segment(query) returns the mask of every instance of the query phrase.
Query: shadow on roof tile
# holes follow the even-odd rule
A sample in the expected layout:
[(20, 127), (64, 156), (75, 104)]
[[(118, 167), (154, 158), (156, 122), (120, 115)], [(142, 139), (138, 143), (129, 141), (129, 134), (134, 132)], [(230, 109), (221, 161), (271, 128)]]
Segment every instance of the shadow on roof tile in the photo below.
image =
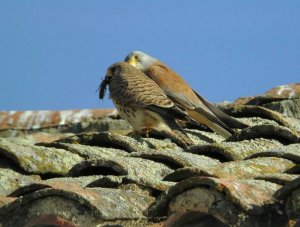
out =
[(189, 177), (200, 176), (207, 176), (219, 178), (232, 179), (251, 179), (269, 174), (283, 173), (295, 167), (295, 164), (291, 161), (285, 159), (273, 157), (267, 157), (265, 158), (256, 158), (254, 159), (223, 163), (218, 165), (205, 168), (185, 168), (179, 169), (171, 173), (164, 178), (164, 180), (177, 182), (181, 180), (185, 179)]
[(123, 176), (115, 177), (117, 176), (104, 176), (90, 183), (87, 187), (91, 187), (91, 188), (95, 187), (110, 188), (120, 188), (118, 189), (126, 188), (126, 185), (135, 185), (141, 188), (141, 190), (145, 190), (148, 191), (149, 195), (156, 197), (174, 185), (174, 183), (172, 182), (168, 182), (154, 179), (137, 177)]
[(40, 143), (39, 145), (50, 147), (56, 147), (54, 148), (64, 149), (80, 156), (85, 159), (95, 159), (100, 158), (100, 159), (112, 157), (127, 156), (129, 156), (129, 153), (120, 149), (111, 148), (105, 147), (92, 146), (79, 144), (61, 143), (56, 142), (54, 143)]
[(280, 125), (287, 127), (292, 127), (286, 118), (281, 114), (275, 111), (270, 110), (266, 108), (258, 106), (244, 105), (238, 105), (240, 106), (235, 106), (224, 111), (231, 115), (237, 117), (260, 117), (272, 120), (276, 122)]
[(274, 183), (281, 185), (285, 185), (290, 182), (294, 180), (299, 177), (299, 175), (295, 175), (284, 173), (276, 173), (274, 174), (266, 174), (261, 176), (255, 177), (255, 179), (268, 181)]
[(113, 158), (87, 160), (77, 164), (69, 171), (68, 176), (76, 176), (99, 175), (116, 175), (114, 176), (126, 175), (138, 177), (146, 177), (156, 179), (161, 179), (172, 171), (170, 168), (163, 164), (159, 163), (149, 160), (139, 158), (129, 157), (121, 157), (115, 158), (111, 157)]
[(191, 166), (205, 168), (210, 167), (218, 164), (221, 163), (217, 160), (203, 155), (199, 155), (180, 151), (174, 150), (165, 151), (155, 150), (148, 150), (150, 151), (145, 151), (137, 153), (133, 153), (132, 152), (131, 157), (140, 157), (140, 158), (152, 160), (157, 162), (165, 164), (171, 168), (174, 169)]
[(240, 160), (244, 159), (256, 153), (273, 148), (281, 148), (283, 145), (279, 142), (277, 140), (273, 140), (261, 138), (258, 138), (250, 140), (244, 140), (237, 142), (226, 142), (210, 144), (207, 145), (193, 146), (186, 150), (187, 151), (195, 154), (204, 155), (209, 157), (214, 158), (222, 162)]
[(294, 220), (294, 226), (298, 226), (299, 225), (296, 225), (300, 223), (300, 177), (299, 177), (294, 180), (286, 184), (284, 187), (277, 191), (274, 197), (278, 199), (279, 200), (284, 201), (285, 205), (286, 212), (289, 217), (289, 219)]
[(278, 157), (287, 159), (299, 164), (300, 162), (300, 143), (296, 143), (294, 144), (290, 144), (290, 145), (275, 149), (271, 149), (258, 152), (248, 157), (249, 159), (259, 157)]
[[(76, 185), (76, 187), (80, 187), (84, 188), (88, 185), (102, 178), (107, 177), (105, 176), (85, 176), (83, 177), (71, 177), (67, 178), (67, 177), (56, 178), (52, 178), (47, 180), (43, 180), (36, 182), (20, 187), (16, 190), (12, 192), (9, 196), (16, 197), (25, 196), (23, 195), (29, 194), (42, 189), (49, 188), (55, 188), (59, 187), (59, 188), (63, 185)], [(111, 178), (115, 177), (116, 179), (116, 176), (108, 176)]]
[(293, 131), (288, 128), (282, 126), (270, 125), (257, 125), (242, 130), (234, 134), (226, 140), (229, 142), (234, 142), (238, 141), (247, 140), (258, 138), (274, 139), (279, 141), (285, 144), (297, 143), (300, 139), (297, 133)]
[(221, 222), (221, 221), (214, 217), (213, 216), (198, 212), (194, 212), (192, 211), (193, 212), (181, 213), (175, 213), (169, 216), (167, 220), (165, 222), (164, 226), (181, 227), (181, 226), (196, 227), (204, 227), (208, 226), (217, 227), (228, 227), (230, 226), (226, 224)]
[(102, 175), (115, 175), (113, 176), (127, 175), (128, 171), (122, 165), (115, 161), (111, 160), (101, 160), (97, 159), (99, 160), (87, 160), (77, 164), (71, 169), (70, 170), (67, 175), (69, 176), (76, 177), (81, 176)]
[(68, 143), (81, 144), (94, 146), (112, 148), (119, 149), (125, 151), (129, 153), (134, 152), (139, 152), (144, 150), (153, 149), (181, 149), (174, 144), (175, 143), (170, 143), (169, 140), (165, 140), (152, 138), (144, 138), (138, 136), (134, 137), (118, 134), (107, 132), (102, 132), (98, 133), (86, 133), (78, 134), (74, 136), (61, 140), (55, 142)]
[(183, 167), (185, 168), (181, 168), (174, 171), (163, 178), (164, 181), (175, 182), (179, 182), (186, 179), (193, 177), (212, 177), (219, 178), (223, 177), (227, 179), (237, 179), (237, 177), (232, 175), (221, 172), (218, 172), (212, 171), (208, 168), (190, 167)]

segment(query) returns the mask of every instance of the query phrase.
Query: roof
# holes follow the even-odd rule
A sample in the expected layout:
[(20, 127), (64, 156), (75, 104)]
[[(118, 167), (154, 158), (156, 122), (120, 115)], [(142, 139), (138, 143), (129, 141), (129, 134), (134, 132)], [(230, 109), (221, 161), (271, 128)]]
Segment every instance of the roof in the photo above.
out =
[(185, 150), (179, 147), (168, 139), (158, 138), (143, 138), (136, 136), (129, 136), (130, 126), (111, 110), (93, 110), (0, 112), (0, 226), (36, 226), (44, 224), (55, 226), (219, 226), (233, 225), (240, 226), (280, 225), (284, 226), (300, 224), (300, 89), (300, 83), (278, 87), (258, 96), (241, 98), (232, 103), (217, 104), (223, 111), (250, 125), (250, 127), (239, 131), (225, 141), (219, 135), (204, 129), (185, 129), (196, 145)]

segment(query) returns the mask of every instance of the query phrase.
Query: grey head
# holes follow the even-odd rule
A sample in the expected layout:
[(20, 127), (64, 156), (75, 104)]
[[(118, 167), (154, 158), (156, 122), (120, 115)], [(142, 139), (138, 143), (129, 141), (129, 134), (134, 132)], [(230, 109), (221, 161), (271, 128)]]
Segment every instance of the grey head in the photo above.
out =
[(140, 51), (134, 51), (127, 55), (124, 61), (128, 63), (138, 69), (144, 72), (148, 70), (151, 65), (158, 61), (158, 60), (151, 56), (147, 54)]

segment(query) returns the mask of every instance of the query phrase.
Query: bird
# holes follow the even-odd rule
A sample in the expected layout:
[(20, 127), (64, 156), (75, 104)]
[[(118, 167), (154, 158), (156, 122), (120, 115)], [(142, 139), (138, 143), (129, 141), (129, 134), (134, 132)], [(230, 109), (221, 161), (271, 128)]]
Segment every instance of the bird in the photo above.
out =
[(238, 128), (242, 129), (248, 127), (248, 125), (243, 123), (232, 117), (226, 114), (210, 103), (189, 86), (185, 80), (181, 76), (159, 60), (147, 54), (140, 51), (133, 51), (125, 57), (124, 61), (128, 63), (141, 71), (158, 84), (158, 85), (173, 102), (180, 108), (186, 111), (190, 117), (192, 119), (201, 124), (206, 126), (216, 133), (222, 136), (226, 139), (230, 137), (234, 132), (232, 128)]
[(163, 135), (168, 137), (180, 146), (184, 148), (194, 145), (193, 141), (188, 136), (178, 123), (175, 121), (178, 119), (188, 121), (189, 117), (187, 113), (178, 108), (166, 95), (158, 85), (141, 71), (126, 62), (118, 62), (108, 67), (106, 74), (99, 87), (99, 98), (102, 99), (104, 98), (107, 86), (109, 86), (110, 97), (112, 100), (121, 117), (131, 125), (135, 134), (148, 136), (149, 132), (160, 133)]

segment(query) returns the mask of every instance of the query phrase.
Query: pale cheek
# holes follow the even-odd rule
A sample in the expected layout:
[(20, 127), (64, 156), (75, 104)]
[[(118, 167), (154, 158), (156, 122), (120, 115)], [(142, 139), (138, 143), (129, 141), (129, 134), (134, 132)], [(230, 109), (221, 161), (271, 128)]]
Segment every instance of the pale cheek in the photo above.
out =
[(144, 71), (144, 67), (139, 63), (138, 62), (135, 66), (136, 68), (142, 71)]

